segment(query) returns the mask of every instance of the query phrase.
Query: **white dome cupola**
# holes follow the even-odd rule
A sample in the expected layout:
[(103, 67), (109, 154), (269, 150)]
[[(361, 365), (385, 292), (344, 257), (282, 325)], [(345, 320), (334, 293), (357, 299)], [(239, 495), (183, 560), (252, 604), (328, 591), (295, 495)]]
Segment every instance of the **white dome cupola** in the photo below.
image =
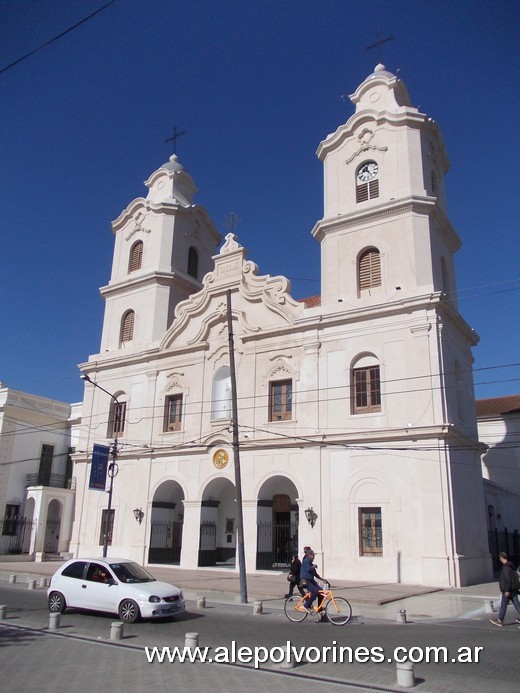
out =
[(145, 181), (145, 184), (149, 189), (147, 200), (156, 203), (165, 203), (178, 204), (186, 207), (193, 204), (193, 197), (198, 190), (193, 180), (189, 174), (179, 162), (176, 154), (173, 154), (168, 161), (164, 164)]

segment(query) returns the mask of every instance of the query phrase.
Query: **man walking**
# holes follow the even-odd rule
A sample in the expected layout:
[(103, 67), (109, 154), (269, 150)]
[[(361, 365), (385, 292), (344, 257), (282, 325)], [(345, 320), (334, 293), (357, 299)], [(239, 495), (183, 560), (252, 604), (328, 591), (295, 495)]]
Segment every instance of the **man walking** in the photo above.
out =
[[(492, 624), (500, 627), (504, 625), (504, 620), (508, 604), (511, 601), (520, 616), (520, 602), (518, 597), (519, 587), (520, 586), (518, 573), (515, 570), (506, 553), (502, 552), (499, 555), (499, 559), (502, 564), (502, 569), (499, 578), (499, 587), (502, 594), (501, 603), (497, 619), (490, 619)], [(520, 618), (516, 618), (516, 623), (520, 623)]]

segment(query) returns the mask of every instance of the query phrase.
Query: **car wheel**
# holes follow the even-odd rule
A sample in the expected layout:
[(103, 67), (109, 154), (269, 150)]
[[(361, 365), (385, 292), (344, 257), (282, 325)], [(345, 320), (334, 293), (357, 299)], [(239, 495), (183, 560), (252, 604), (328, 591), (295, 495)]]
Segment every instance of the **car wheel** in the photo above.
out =
[(51, 592), (48, 599), (48, 605), (50, 613), (63, 613), (66, 608), (66, 602), (64, 596), (59, 592)]
[(127, 623), (133, 623), (139, 618), (140, 614), (139, 608), (136, 602), (130, 599), (125, 599), (120, 603), (118, 612), (120, 620)]

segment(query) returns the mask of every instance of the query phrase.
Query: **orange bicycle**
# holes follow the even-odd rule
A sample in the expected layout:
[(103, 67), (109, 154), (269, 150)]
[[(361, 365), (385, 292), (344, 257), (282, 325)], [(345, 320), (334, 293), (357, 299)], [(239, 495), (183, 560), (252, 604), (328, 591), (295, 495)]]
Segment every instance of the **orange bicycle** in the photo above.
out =
[(284, 606), (284, 611), (287, 618), (291, 621), (296, 622), (300, 622), (306, 619), (309, 613), (324, 613), (331, 624), (336, 625), (345, 625), (350, 619), (352, 615), (352, 608), (349, 602), (343, 597), (335, 597), (329, 583), (324, 583), (323, 588), (319, 592), (321, 603), (320, 607), (313, 606), (308, 610), (304, 605), (304, 601), (311, 596), (309, 592), (302, 597), (292, 596), (286, 599)]

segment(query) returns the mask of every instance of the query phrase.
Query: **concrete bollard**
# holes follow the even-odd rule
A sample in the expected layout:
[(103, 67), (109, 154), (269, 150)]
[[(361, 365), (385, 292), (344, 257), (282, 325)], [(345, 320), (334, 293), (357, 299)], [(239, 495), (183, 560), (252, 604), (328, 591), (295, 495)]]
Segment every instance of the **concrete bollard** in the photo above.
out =
[(400, 610), (397, 614), (397, 622), (400, 623), (407, 623), (406, 610)]
[(121, 640), (123, 637), (124, 627), (124, 623), (120, 621), (115, 622), (111, 622), (110, 640)]
[(36, 587), (36, 580), (30, 580), (28, 583), (28, 589), (30, 590), (34, 590)]
[(47, 578), (45, 577), (40, 577), (38, 582), (38, 586), (41, 588), (43, 588), (47, 587)]
[(60, 626), (60, 620), (61, 614), (59, 613), (50, 613), (49, 616), (49, 625), (48, 627), (50, 631), (54, 631), (58, 629)]
[(405, 688), (410, 687), (414, 687), (415, 685), (414, 666), (412, 662), (396, 662), (397, 681), (397, 685)]
[(200, 609), (204, 609), (206, 606), (206, 597), (204, 596), (198, 596), (197, 599), (197, 608)]
[(253, 606), (253, 613), (254, 615), (258, 615), (263, 613), (263, 602), (259, 601), (254, 601)]
[(199, 643), (199, 633), (194, 632), (190, 632), (185, 634), (185, 647), (189, 648), (190, 649), (198, 647)]
[(10, 574), (9, 579), (9, 583), (12, 584), (16, 583), (17, 574)]
[(279, 668), (284, 670), (288, 669), (292, 669), (295, 668), (295, 661), (294, 656), (290, 652), (288, 659), (287, 659), (280, 663), (280, 664)]
[(5, 605), (0, 605), (0, 620), (2, 620), (6, 619), (7, 606)]
[(495, 612), (493, 600), (485, 600), (485, 612), (488, 613), (493, 613)]

